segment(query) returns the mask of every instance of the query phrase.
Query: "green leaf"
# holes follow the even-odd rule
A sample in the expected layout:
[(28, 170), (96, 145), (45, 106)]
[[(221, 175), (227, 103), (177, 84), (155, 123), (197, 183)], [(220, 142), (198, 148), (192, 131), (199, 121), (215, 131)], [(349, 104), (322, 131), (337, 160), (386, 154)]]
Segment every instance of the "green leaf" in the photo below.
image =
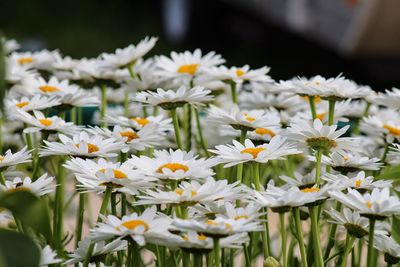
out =
[(380, 179), (389, 179), (393, 180), (400, 179), (400, 165), (396, 166), (390, 167), (386, 167), (382, 173), (376, 178)]
[(15, 267), (19, 266), (30, 267), (38, 267), (40, 260), (40, 251), (38, 247), (31, 238), (25, 235), (17, 232), (8, 230), (0, 229), (0, 266), (5, 267)]
[(400, 242), (400, 217), (398, 216), (393, 216), (392, 225), (392, 229), (391, 234), (394, 240), (396, 240), (399, 244)]
[(23, 225), (32, 227), (35, 231), (42, 234), (46, 238), (49, 243), (51, 243), (52, 237), (50, 222), (50, 217), (46, 206), (44, 202), (33, 194), (29, 192), (23, 191), (19, 191), (15, 192), (7, 192), (0, 196), (0, 207), (10, 210), (17, 219), (20, 220)]

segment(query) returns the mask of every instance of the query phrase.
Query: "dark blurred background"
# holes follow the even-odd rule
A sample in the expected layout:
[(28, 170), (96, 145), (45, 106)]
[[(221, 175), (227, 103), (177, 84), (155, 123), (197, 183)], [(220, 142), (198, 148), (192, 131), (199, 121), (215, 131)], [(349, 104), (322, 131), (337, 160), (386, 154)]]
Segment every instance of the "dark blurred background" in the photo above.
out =
[(362, 84), (367, 84), (378, 90), (400, 85), (400, 4), (399, 0), (207, 0), (143, 0), (139, 1), (119, 0), (72, 0), (66, 1), (42, 0), (0, 0), (0, 28), (8, 37), (17, 39), (25, 50), (52, 49), (59, 49), (63, 54), (78, 58), (96, 56), (102, 52), (111, 52), (117, 48), (136, 43), (147, 35), (160, 37), (158, 44), (151, 54), (166, 54), (173, 50), (180, 51), (200, 48), (205, 52), (213, 50), (223, 55), (229, 65), (239, 65), (248, 64), (252, 67), (259, 67), (265, 65), (272, 67), (271, 74), (274, 79), (287, 79), (297, 75), (308, 76), (319, 74), (330, 77), (340, 73)]

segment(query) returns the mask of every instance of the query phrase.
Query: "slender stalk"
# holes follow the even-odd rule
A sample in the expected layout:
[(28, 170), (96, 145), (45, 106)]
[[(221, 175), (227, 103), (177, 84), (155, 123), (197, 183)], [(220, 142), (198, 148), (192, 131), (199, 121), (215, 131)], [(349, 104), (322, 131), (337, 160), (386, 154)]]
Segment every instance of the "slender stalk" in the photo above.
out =
[(202, 254), (196, 254), (198, 253), (194, 254), (193, 255), (193, 259), (194, 267), (202, 267)]
[(183, 148), (180, 132), (180, 130), (178, 118), (176, 108), (172, 109), (171, 110), (171, 114), (173, 122), (175, 134), (177, 144), (178, 148), (182, 150)]
[(382, 156), (381, 161), (384, 165), (385, 163), (385, 162), (389, 149), (389, 144), (386, 142), (385, 142), (383, 155)]
[(328, 125), (333, 125), (334, 123), (334, 116), (335, 106), (336, 100), (329, 100), (329, 112), (328, 121)]
[(347, 263), (347, 259), (350, 252), (352, 248), (354, 240), (354, 237), (348, 234), (346, 236), (346, 240), (344, 253), (341, 264), (341, 267), (345, 267)]
[[(0, 153), (3, 153), (3, 116), (0, 116)], [(1, 47), (0, 47), (1, 50), (3, 48)], [(3, 101), (2, 99), (1, 101)]]
[(124, 116), (128, 117), (129, 115), (129, 91), (126, 90), (124, 93), (124, 100), (123, 104), (124, 108)]
[(318, 213), (318, 208), (315, 206), (310, 206), (309, 209), (311, 221), (311, 233), (314, 246), (314, 254), (316, 265), (318, 267), (323, 267), (324, 265), (323, 255), (322, 254), (320, 242), (320, 233), (319, 229), (317, 213)]
[(315, 96), (308, 96), (309, 103), (312, 116), (312, 118), (314, 121), (317, 117), (315, 102), (314, 100)]
[[(220, 267), (221, 266), (220, 251), (221, 250), (220, 247), (219, 239), (218, 237), (214, 237), (213, 240), (213, 247), (215, 262), (214, 266), (216, 267)], [(189, 265), (185, 265), (183, 266), (187, 266)]]
[(294, 208), (294, 214), (296, 229), (299, 247), (301, 256), (302, 266), (303, 267), (308, 267), (307, 258), (304, 242), (303, 237), (301, 222), (300, 217), (300, 211), (298, 207)]
[[(99, 215), (101, 214), (103, 215), (106, 213), (107, 209), (111, 196), (113, 188), (111, 186), (107, 186), (104, 194), (102, 203), (100, 208)], [(94, 243), (92, 243), (89, 247), (85, 260), (83, 264), (83, 267), (88, 267), (90, 262), (91, 257), (93, 252), (94, 247)], [(97, 222), (99, 222), (101, 217), (99, 216), (98, 215)]]
[(36, 148), (36, 153), (34, 153), (35, 161), (35, 165), (33, 169), (32, 178), (33, 182), (34, 181), (38, 178), (41, 162), (41, 158), (38, 153), (39, 149), (42, 147), (44, 139), (45, 140), (47, 140), (49, 133), (44, 131), (43, 133), (42, 131), (42, 135), (41, 142), (40, 140), (37, 150)]
[(261, 189), (260, 178), (259, 163), (255, 162), (251, 165), (253, 165), (253, 173), (255, 188), (258, 191), (262, 190)]
[(200, 142), (201, 146), (204, 151), (206, 156), (209, 157), (210, 155), (207, 148), (207, 144), (203, 136), (202, 129), (201, 125), (200, 120), (199, 110), (196, 108), (192, 107), (190, 107), (194, 109), (196, 121), (197, 129), (200, 140)]
[(86, 193), (79, 193), (79, 204), (77, 214), (76, 224), (75, 237), (75, 241), (76, 247), (78, 246), (78, 242), (81, 240), (82, 236), (83, 223), (84, 219), (85, 205), (85, 200), (87, 196)]
[(65, 169), (63, 166), (65, 159), (64, 157), (61, 157), (59, 161), (57, 179), (58, 185), (56, 189), (55, 202), (55, 214), (54, 218), (55, 226), (54, 230), (55, 238), (55, 244), (60, 245), (59, 249), (62, 249), (62, 246), (61, 241), (63, 237), (63, 225), (64, 221), (63, 217), (64, 213), (64, 206), (65, 184)]
[(241, 245), (243, 246), (244, 255), (245, 259), (245, 266), (247, 267), (251, 267), (251, 262), (249, 254), (248, 249), (245, 244)]
[(132, 267), (139, 267), (140, 265), (141, 259), (139, 247), (138, 245), (135, 241), (131, 240), (128, 245), (129, 247), (130, 245), (131, 252), (131, 256), (130, 263)]
[(373, 248), (374, 240), (374, 234), (375, 224), (376, 220), (374, 218), (370, 218), (369, 223), (369, 235), (368, 246), (367, 263), (367, 267), (373, 267), (374, 265), (373, 259), (374, 257), (374, 246)]
[[(331, 249), (333, 248), (335, 241), (335, 237), (337, 228), (337, 224), (331, 224), (328, 237), (329, 236), (327, 245), (325, 250), (324, 259), (325, 260), (329, 257)], [(336, 211), (340, 211), (342, 206), (341, 202), (337, 201), (336, 204), (335, 209)]]
[(321, 167), (322, 153), (322, 149), (321, 151), (320, 149), (316, 151), (316, 164), (315, 181), (316, 184), (319, 188), (320, 183)]
[[(237, 165), (237, 181), (242, 182), (243, 174), (243, 163), (241, 163)], [(247, 131), (245, 130), (241, 130), (240, 143), (243, 144), (244, 144), (245, 138), (246, 140)]]
[(188, 252), (182, 251), (182, 266), (190, 266), (190, 254)]
[(234, 267), (234, 258), (235, 250), (231, 248), (230, 250), (229, 263), (229, 267)]
[(101, 126), (103, 127), (107, 127), (107, 123), (104, 121), (106, 113), (107, 105), (107, 100), (106, 93), (107, 89), (105, 84), (102, 84), (101, 87), (101, 99), (100, 116)]
[(279, 213), (280, 228), (281, 236), (281, 241), (282, 249), (281, 247), (282, 253), (282, 266), (285, 267), (287, 266), (287, 249), (286, 238), (285, 219), (285, 213)]
[(0, 171), (0, 183), (3, 185), (5, 185), (6, 180), (4, 175), (3, 171)]
[(185, 138), (186, 143), (185, 147), (186, 151), (190, 151), (191, 150), (192, 136), (192, 109), (190, 104), (187, 104), (186, 112), (187, 114), (186, 118), (187, 120), (185, 132), (186, 140)]
[(371, 105), (371, 103), (367, 102), (367, 103), (362, 116), (356, 121), (353, 131), (353, 135), (356, 135), (360, 133), (360, 127), (359, 129), (360, 123), (360, 122), (363, 118), (367, 116)]
[(233, 81), (231, 81), (230, 84), (231, 88), (232, 102), (235, 104), (239, 103), (238, 102), (237, 90), (237, 86), (235, 82)]

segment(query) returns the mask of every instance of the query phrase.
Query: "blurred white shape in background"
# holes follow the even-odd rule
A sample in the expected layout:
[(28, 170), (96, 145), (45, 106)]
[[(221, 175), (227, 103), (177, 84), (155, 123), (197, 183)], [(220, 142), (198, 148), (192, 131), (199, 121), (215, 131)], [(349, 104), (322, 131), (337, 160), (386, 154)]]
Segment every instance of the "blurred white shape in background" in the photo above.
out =
[(181, 42), (184, 38), (186, 34), (187, 30), (189, 26), (189, 19), (188, 21), (189, 13), (189, 0), (163, 0), (163, 24), (165, 33), (168, 40), (173, 43), (177, 43)]

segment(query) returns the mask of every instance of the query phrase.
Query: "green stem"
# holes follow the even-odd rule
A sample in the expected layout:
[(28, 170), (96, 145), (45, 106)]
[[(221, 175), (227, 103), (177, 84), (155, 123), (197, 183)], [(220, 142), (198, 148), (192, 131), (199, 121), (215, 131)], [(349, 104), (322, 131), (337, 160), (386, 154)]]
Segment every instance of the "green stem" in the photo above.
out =
[(344, 254), (342, 260), (341, 267), (345, 267), (347, 263), (347, 259), (349, 254), (351, 250), (353, 245), (354, 237), (349, 235), (347, 232), (346, 239)]
[[(109, 204), (113, 188), (111, 186), (107, 186), (104, 194), (102, 203), (100, 208), (99, 213), (97, 220), (97, 222), (99, 222), (101, 218), (99, 215), (101, 214), (103, 215), (106, 213), (108, 205)], [(94, 243), (92, 243), (89, 247), (85, 260), (84, 259), (83, 267), (88, 267), (91, 259), (94, 247)]]
[(334, 116), (335, 106), (336, 100), (329, 100), (329, 112), (328, 121), (328, 125), (333, 125), (334, 123)]
[(123, 104), (124, 108), (124, 116), (127, 117), (129, 116), (129, 91), (126, 90), (124, 93), (124, 100)]
[[(219, 238), (217, 237), (213, 237), (213, 243), (215, 263), (214, 267), (219, 267), (221, 266), (220, 251), (220, 247)], [(183, 265), (186, 266), (188, 265)]]
[(245, 266), (247, 267), (251, 267), (251, 262), (249, 254), (248, 249), (245, 244), (242, 245), (243, 247), (245, 262)]
[(389, 149), (389, 144), (386, 142), (385, 142), (383, 155), (382, 156), (381, 161), (384, 165), (385, 163), (385, 162)]
[(58, 185), (56, 188), (55, 201), (55, 210), (53, 226), (54, 225), (55, 244), (60, 247), (58, 248), (62, 251), (62, 246), (61, 241), (63, 237), (63, 227), (64, 219), (63, 221), (64, 210), (64, 206), (65, 184), (65, 169), (63, 166), (65, 159), (64, 157), (60, 157), (58, 167), (57, 181)]
[(48, 139), (49, 133), (45, 131), (42, 132), (42, 137), (37, 149), (36, 148), (36, 153), (34, 154), (35, 160), (35, 164), (32, 175), (32, 179), (34, 182), (38, 178), (41, 162), (41, 157), (39, 157), (38, 152), (39, 150), (42, 146), (44, 142), (43, 141)]
[(183, 150), (183, 147), (181, 139), (179, 123), (177, 113), (176, 108), (172, 109), (171, 110), (171, 114), (173, 122), (175, 134), (177, 145), (179, 149)]
[(193, 253), (193, 259), (194, 267), (202, 267), (202, 254), (195, 253), (194, 255)]
[[(237, 181), (242, 182), (243, 174), (243, 163), (241, 163), (237, 165)], [(247, 130), (241, 130), (241, 133), (240, 140), (239, 140), (241, 144), (244, 144), (245, 138), (246, 140)]]
[(311, 220), (311, 233), (314, 246), (314, 254), (316, 265), (318, 267), (322, 267), (324, 266), (324, 262), (321, 249), (320, 240), (320, 233), (319, 228), (317, 214), (319, 209), (315, 206), (310, 206), (309, 209)]
[(84, 219), (85, 205), (86, 193), (79, 193), (79, 204), (77, 213), (76, 226), (75, 236), (75, 240), (76, 248), (78, 243), (81, 239), (82, 235), (83, 223)]
[(4, 175), (3, 171), (0, 171), (0, 183), (3, 185), (5, 185), (6, 180)]
[(190, 254), (188, 252), (182, 251), (182, 263), (183, 265), (181, 266), (190, 266)]
[(356, 121), (353, 131), (353, 135), (358, 135), (360, 132), (360, 128), (359, 128), (361, 120), (368, 115), (369, 109), (370, 109), (371, 103), (367, 102), (367, 103), (362, 116)]
[(255, 189), (258, 191), (262, 190), (261, 189), (260, 178), (259, 163), (257, 162), (253, 162), (253, 169), (254, 181)]
[(190, 151), (191, 150), (192, 136), (192, 109), (190, 104), (187, 104), (186, 112), (187, 114), (186, 118), (187, 120), (185, 132), (186, 133), (186, 137), (185, 142), (186, 140), (186, 145), (185, 147), (186, 151)]
[(203, 136), (202, 129), (201, 125), (200, 120), (199, 110), (196, 108), (192, 107), (194, 110), (196, 119), (196, 123), (201, 146), (204, 151), (206, 156), (209, 157), (210, 157), (210, 153), (209, 153), (207, 148), (207, 144)]
[(282, 253), (282, 266), (285, 267), (287, 266), (287, 249), (286, 238), (285, 219), (285, 213), (279, 213), (280, 228), (281, 236), (281, 241), (282, 249), (281, 247)]
[(303, 237), (301, 222), (300, 217), (300, 210), (297, 206), (295, 209), (294, 207), (294, 216), (296, 228), (297, 235), (300, 252), (301, 255), (302, 267), (308, 267), (307, 258), (304, 242)]
[[(328, 241), (325, 252), (324, 256), (324, 260), (327, 260), (325, 259), (329, 258), (330, 252), (333, 247), (335, 242), (335, 238), (337, 229), (337, 224), (331, 224), (328, 237)], [(335, 209), (336, 211), (340, 211), (342, 206), (341, 202), (337, 201), (336, 204)]]
[(101, 126), (106, 128), (107, 127), (107, 123), (104, 121), (106, 113), (107, 105), (107, 98), (106, 96), (107, 88), (105, 84), (102, 84), (101, 87), (101, 101), (100, 114), (100, 118)]
[(321, 167), (322, 154), (322, 150), (320, 149), (316, 151), (316, 167), (315, 178), (315, 182), (318, 187), (320, 186)]
[(238, 102), (237, 90), (237, 86), (235, 82), (233, 81), (231, 81), (230, 84), (231, 88), (232, 102), (235, 104), (239, 103)]
[(367, 267), (373, 267), (374, 263), (373, 264), (374, 252), (374, 246), (373, 248), (374, 240), (374, 232), (375, 224), (376, 220), (374, 218), (370, 218), (369, 223), (369, 235), (368, 248), (367, 263)]
[(314, 98), (314, 96), (308, 96), (309, 103), (312, 116), (312, 118), (314, 121), (317, 117), (316, 108)]

